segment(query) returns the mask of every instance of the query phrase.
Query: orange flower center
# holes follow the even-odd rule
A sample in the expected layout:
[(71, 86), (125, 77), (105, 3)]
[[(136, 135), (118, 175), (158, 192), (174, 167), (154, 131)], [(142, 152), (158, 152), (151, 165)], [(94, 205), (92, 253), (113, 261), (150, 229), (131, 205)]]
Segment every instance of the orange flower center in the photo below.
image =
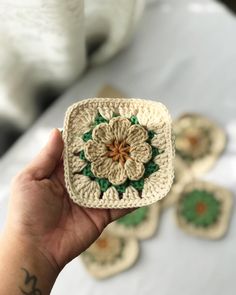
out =
[(199, 144), (199, 138), (197, 136), (193, 136), (189, 135), (187, 139), (188, 139), (189, 142), (193, 149), (194, 148)]
[(130, 155), (129, 157), (130, 151), (130, 146), (123, 141), (124, 142), (117, 142), (115, 141), (111, 144), (107, 144), (106, 147), (108, 148), (108, 152), (105, 154), (109, 157), (113, 159), (113, 161), (118, 161), (123, 165), (125, 164), (126, 160), (130, 159)]
[(97, 246), (100, 248), (106, 248), (108, 246), (108, 242), (107, 239), (103, 238), (104, 239), (100, 239), (96, 241)]
[(205, 203), (201, 202), (200, 202), (196, 204), (196, 212), (200, 215), (205, 213), (207, 209), (207, 207)]

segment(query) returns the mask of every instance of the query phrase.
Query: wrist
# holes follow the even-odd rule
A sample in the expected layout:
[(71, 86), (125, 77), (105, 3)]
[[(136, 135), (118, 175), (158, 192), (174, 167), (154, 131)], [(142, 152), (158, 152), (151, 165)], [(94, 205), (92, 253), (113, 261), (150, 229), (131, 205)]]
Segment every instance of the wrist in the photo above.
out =
[[(46, 255), (35, 245), (29, 241), (25, 239), (21, 239), (11, 236), (7, 234), (3, 234), (0, 238), (0, 257), (1, 261), (0, 272), (0, 276), (6, 278), (10, 286), (16, 290), (22, 289), (26, 292), (31, 292), (31, 288), (35, 287), (35, 289), (41, 291), (35, 294), (49, 294), (52, 287), (60, 271), (54, 267), (50, 262)], [(33, 278), (32, 282), (26, 283), (31, 276)], [(1, 294), (5, 294), (4, 292), (0, 292)]]

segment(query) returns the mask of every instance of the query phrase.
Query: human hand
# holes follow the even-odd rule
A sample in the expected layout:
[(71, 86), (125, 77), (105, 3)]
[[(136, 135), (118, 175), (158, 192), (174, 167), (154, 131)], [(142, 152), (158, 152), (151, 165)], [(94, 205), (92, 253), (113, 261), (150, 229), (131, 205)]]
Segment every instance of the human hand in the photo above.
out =
[(38, 253), (45, 257), (57, 275), (65, 264), (77, 256), (88, 247), (96, 240), (108, 223), (122, 216), (130, 211), (130, 209), (94, 209), (81, 207), (74, 203), (69, 197), (66, 190), (64, 180), (64, 173), (62, 156), (63, 150), (63, 142), (60, 131), (56, 129), (52, 131), (49, 141), (37, 157), (14, 179), (12, 186), (10, 202), (6, 225), (3, 235), (4, 239), (11, 243), (19, 243), (33, 249)]

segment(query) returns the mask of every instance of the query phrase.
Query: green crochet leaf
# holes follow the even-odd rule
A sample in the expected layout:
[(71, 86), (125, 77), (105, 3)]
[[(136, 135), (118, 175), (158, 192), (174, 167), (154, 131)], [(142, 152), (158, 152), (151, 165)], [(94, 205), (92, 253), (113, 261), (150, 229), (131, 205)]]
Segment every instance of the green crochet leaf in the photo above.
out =
[(126, 189), (129, 185), (129, 181), (126, 181), (126, 182), (120, 185), (113, 185), (119, 193), (124, 193)]
[(160, 154), (160, 153), (159, 149), (153, 146), (152, 147), (152, 160), (157, 156)]
[(149, 140), (153, 139), (153, 138), (156, 134), (153, 130), (149, 130), (148, 132), (148, 136)]
[(131, 116), (130, 118), (130, 122), (133, 124), (139, 124), (138, 118), (135, 116)]
[(102, 192), (105, 192), (111, 185), (111, 184), (107, 179), (103, 178), (97, 178), (95, 179), (96, 181), (99, 185)]
[(83, 150), (81, 151), (80, 151), (79, 155), (80, 159), (85, 160), (86, 160), (84, 150)]
[(95, 119), (94, 123), (94, 127), (102, 123), (108, 123), (108, 119), (107, 121), (98, 111), (98, 113)]
[(147, 207), (141, 207), (121, 218), (117, 220), (117, 223), (125, 226), (126, 227), (135, 227), (141, 224), (147, 217), (149, 210), (149, 208)]
[(91, 163), (89, 163), (83, 168), (82, 173), (82, 174), (91, 178), (91, 179), (95, 179), (95, 177), (91, 170)]
[(83, 134), (82, 139), (86, 142), (91, 139), (92, 139), (92, 131), (91, 130)]
[(143, 190), (144, 184), (144, 178), (142, 178), (136, 181), (130, 181), (130, 185), (134, 187), (136, 190), (141, 191)]
[(159, 170), (159, 166), (151, 160), (149, 162), (145, 164), (145, 169), (144, 178), (148, 177), (153, 173)]

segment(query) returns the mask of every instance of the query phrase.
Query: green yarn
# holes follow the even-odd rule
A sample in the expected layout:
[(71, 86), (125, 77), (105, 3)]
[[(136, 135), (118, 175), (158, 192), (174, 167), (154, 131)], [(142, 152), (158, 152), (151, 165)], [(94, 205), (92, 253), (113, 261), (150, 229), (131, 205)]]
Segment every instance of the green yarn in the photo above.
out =
[(82, 150), (81, 152), (80, 150), (79, 157), (80, 159), (85, 160), (86, 160), (84, 150)]
[(198, 190), (196, 189), (184, 195), (179, 206), (180, 206), (180, 213), (184, 219), (185, 218), (187, 222), (191, 223), (197, 227), (206, 227), (210, 226), (215, 223), (218, 219), (221, 211), (221, 204), (215, 197), (213, 193), (203, 190)]
[(153, 139), (153, 137), (157, 134), (152, 130), (148, 130), (148, 136), (149, 140)]
[(82, 173), (82, 174), (91, 178), (92, 179), (96, 178), (95, 177), (91, 170), (91, 163), (89, 163), (83, 168)]
[[(81, 172), (84, 175), (89, 177), (98, 183), (102, 192), (104, 192), (111, 186), (115, 188), (119, 194), (125, 193), (127, 186), (131, 186), (138, 191), (142, 191), (144, 186), (144, 180), (159, 169), (159, 166), (153, 161), (155, 157), (159, 155), (162, 152), (157, 148), (152, 146), (152, 157), (149, 162), (145, 164), (145, 172), (142, 178), (138, 180), (134, 181), (128, 179), (124, 184), (118, 185), (114, 185), (110, 183), (108, 179), (104, 178), (98, 178), (92, 173), (91, 168), (91, 164), (90, 162), (85, 166)], [(86, 142), (92, 139), (92, 131), (94, 127), (102, 123), (107, 123), (110, 121), (106, 119), (98, 112), (96, 117), (93, 123), (91, 130), (83, 134), (82, 139)], [(152, 130), (148, 130), (148, 138), (147, 142), (151, 145), (151, 139), (157, 134)], [(131, 124), (139, 124), (137, 116), (132, 115), (129, 120), (130, 120)], [(79, 152), (79, 159), (86, 160), (85, 154), (84, 150)], [(113, 117), (117, 117), (121, 115), (113, 113)]]
[(141, 191), (143, 190), (144, 182), (144, 178), (142, 178), (136, 181), (130, 181), (130, 185), (134, 187), (136, 190)]
[(145, 167), (144, 178), (148, 177), (153, 173), (159, 170), (159, 165), (158, 165), (151, 160), (150, 162), (149, 160), (149, 162), (145, 164)]
[(107, 121), (98, 111), (98, 113), (96, 117), (94, 122), (94, 126), (96, 126), (102, 123), (108, 123), (108, 119)]
[(117, 223), (125, 226), (126, 227), (135, 227), (142, 223), (147, 217), (149, 210), (149, 208), (147, 207), (141, 207), (121, 218), (117, 220)]
[(105, 192), (111, 185), (111, 184), (107, 179), (103, 178), (95, 178), (96, 181), (99, 185), (102, 192)]
[(139, 124), (138, 118), (137, 117), (133, 115), (133, 116), (130, 117), (130, 122), (133, 124)]
[(124, 193), (126, 189), (129, 185), (129, 181), (124, 182), (123, 184), (119, 185), (114, 185), (114, 186), (119, 193)]
[(151, 146), (152, 148), (152, 158), (153, 160), (156, 156), (160, 154), (160, 153), (159, 149), (153, 146)]
[(83, 134), (82, 139), (86, 142), (91, 139), (92, 139), (92, 131), (91, 130)]

